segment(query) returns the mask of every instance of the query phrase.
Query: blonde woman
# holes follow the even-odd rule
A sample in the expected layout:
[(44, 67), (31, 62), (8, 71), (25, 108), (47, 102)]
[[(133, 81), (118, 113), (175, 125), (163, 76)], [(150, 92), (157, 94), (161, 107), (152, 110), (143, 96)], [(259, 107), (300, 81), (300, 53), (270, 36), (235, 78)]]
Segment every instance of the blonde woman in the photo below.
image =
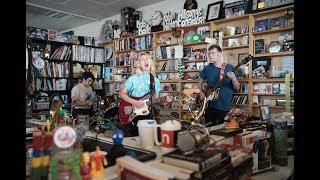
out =
[[(145, 53), (140, 53), (134, 67), (133, 72), (134, 74), (127, 79), (120, 93), (120, 98), (138, 108), (144, 106), (144, 102), (142, 102), (131, 97), (139, 98), (151, 92), (150, 91), (150, 73), (154, 76), (154, 91), (155, 95), (152, 100), (159, 100), (159, 93), (161, 90), (160, 80), (155, 76), (155, 69), (151, 58), (149, 54)], [(130, 123), (124, 126), (124, 131), (126, 136), (138, 136), (138, 130), (136, 126), (138, 119), (144, 119), (151, 118), (150, 115), (145, 117), (141, 116), (138, 117), (133, 120), (133, 123)]]

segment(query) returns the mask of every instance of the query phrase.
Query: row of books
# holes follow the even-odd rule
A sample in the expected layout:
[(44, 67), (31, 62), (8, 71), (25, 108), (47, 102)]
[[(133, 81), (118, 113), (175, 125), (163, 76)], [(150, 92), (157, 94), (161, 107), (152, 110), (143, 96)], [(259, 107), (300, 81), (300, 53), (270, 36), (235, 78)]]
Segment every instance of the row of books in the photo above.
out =
[(70, 71), (69, 67), (70, 63), (68, 62), (58, 63), (54, 62), (44, 61), (45, 62), (43, 68), (40, 69), (40, 73), (42, 77), (69, 77), (70, 75)]
[(152, 35), (149, 35), (145, 36), (137, 38), (131, 39), (129, 40), (131, 44), (131, 49), (136, 50), (141, 50), (148, 49), (152, 48)]
[[(252, 96), (253, 100), (253, 105), (266, 105), (271, 107), (278, 106), (282, 106), (282, 107), (286, 106), (286, 99), (275, 99), (265, 98), (261, 98), (261, 100), (259, 103), (259, 97), (256, 95), (254, 95)], [(294, 100), (291, 100), (290, 102), (290, 106), (294, 107)]]
[(118, 41), (115, 41), (114, 46), (115, 51), (119, 51), (132, 50), (131, 43), (132, 40), (127, 38), (123, 39), (122, 39)]
[(234, 96), (233, 96), (232, 100), (232, 104), (239, 105), (243, 105), (248, 104), (247, 96), (245, 95), (236, 95)]
[(36, 81), (36, 91), (40, 91), (41, 90), (45, 91), (56, 90), (66, 90), (67, 88), (67, 84), (68, 80), (66, 79), (48, 79), (42, 78), (44, 79), (37, 78)]
[(240, 88), (239, 93), (248, 93), (249, 91), (249, 84), (247, 83), (240, 83)]
[(205, 49), (200, 49), (202, 50), (191, 48), (193, 47), (184, 47), (183, 50), (183, 57), (186, 58), (193, 60), (200, 60), (207, 59), (207, 50)]
[(175, 47), (177, 46), (158, 46), (156, 49), (156, 59), (162, 59), (171, 58), (175, 58)]
[[(285, 94), (286, 92), (286, 87), (284, 83), (277, 84), (265, 83), (256, 83), (258, 84), (254, 84), (253, 89), (253, 93), (256, 94)], [(290, 93), (293, 94), (294, 92), (294, 85), (292, 82), (290, 85)]]
[(69, 60), (71, 56), (71, 47), (69, 46), (64, 45), (64, 46), (57, 48), (54, 52), (50, 57), (50, 59), (56, 59), (65, 60)]
[(104, 49), (100, 48), (96, 48), (83, 46), (79, 45), (73, 45), (72, 48), (72, 60), (75, 61), (85, 62), (96, 63), (104, 63), (105, 61), (104, 56), (105, 58)]
[(123, 53), (125, 54), (120, 54), (119, 57), (114, 58), (115, 64), (114, 62), (115, 66), (120, 66), (131, 65), (132, 63), (131, 59), (130, 58), (130, 53)]

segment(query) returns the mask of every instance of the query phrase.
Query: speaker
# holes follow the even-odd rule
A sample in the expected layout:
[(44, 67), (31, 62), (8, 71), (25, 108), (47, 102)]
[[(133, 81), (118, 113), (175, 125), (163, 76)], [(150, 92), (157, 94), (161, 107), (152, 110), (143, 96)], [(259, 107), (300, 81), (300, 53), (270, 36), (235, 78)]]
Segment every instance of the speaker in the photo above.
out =
[(180, 150), (184, 152), (184, 154), (190, 154), (197, 150), (202, 149), (205, 145), (210, 143), (210, 139), (206, 129), (205, 130), (201, 129), (191, 129), (193, 130), (189, 130), (181, 132), (178, 134), (177, 145), (180, 149)]

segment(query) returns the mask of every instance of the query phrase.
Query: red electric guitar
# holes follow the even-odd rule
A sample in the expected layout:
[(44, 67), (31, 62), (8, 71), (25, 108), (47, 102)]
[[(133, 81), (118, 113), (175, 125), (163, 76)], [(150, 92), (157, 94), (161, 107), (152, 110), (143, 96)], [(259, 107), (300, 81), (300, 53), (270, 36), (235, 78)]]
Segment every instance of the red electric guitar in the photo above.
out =
[[(150, 112), (150, 107), (151, 103), (150, 102), (150, 98), (151, 94), (149, 93), (139, 98), (135, 97), (131, 97), (131, 98), (144, 102), (144, 106), (143, 106), (139, 108), (135, 107), (131, 104), (121, 99), (120, 102), (118, 110), (118, 116), (121, 123), (125, 125), (129, 123), (135, 118), (138, 116), (144, 116), (149, 114)], [(157, 106), (165, 104), (163, 103), (168, 103), (172, 102), (172, 99), (168, 96), (167, 95), (165, 102), (161, 101), (152, 103), (152, 106)]]

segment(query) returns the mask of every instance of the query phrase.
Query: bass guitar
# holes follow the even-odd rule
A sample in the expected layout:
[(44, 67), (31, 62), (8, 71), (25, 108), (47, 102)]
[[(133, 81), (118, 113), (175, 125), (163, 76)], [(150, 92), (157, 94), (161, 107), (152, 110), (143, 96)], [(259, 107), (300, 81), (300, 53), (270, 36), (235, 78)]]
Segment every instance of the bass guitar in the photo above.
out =
[[(206, 101), (210, 101), (213, 102), (217, 100), (219, 96), (220, 91), (220, 87), (223, 82), (224, 82), (227, 77), (226, 72), (225, 74), (221, 80), (213, 87), (208, 85), (208, 86), (205, 93), (206, 99)], [(254, 58), (250, 54), (242, 60), (241, 61), (241, 62), (236, 65), (231, 71), (234, 72), (242, 65), (246, 64)]]

